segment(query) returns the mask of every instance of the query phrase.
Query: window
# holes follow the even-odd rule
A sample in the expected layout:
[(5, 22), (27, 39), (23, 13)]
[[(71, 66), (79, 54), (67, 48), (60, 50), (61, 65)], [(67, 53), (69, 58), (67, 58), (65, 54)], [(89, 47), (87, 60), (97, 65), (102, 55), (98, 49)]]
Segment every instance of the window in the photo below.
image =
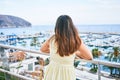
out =
[(33, 63), (29, 63), (31, 64), (28, 64), (28, 70), (33, 71)]

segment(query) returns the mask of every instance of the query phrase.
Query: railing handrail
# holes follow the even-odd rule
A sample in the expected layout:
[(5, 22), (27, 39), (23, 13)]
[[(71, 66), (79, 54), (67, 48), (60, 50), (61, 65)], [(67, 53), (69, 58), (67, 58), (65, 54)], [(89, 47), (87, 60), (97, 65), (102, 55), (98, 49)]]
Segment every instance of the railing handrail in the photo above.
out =
[(111, 62), (103, 60), (99, 60), (95, 59), (91, 60), (79, 59), (78, 60), (85, 62), (90, 62), (91, 63), (103, 65), (113, 67), (120, 68), (120, 64), (119, 64), (116, 62)]
[[(111, 62), (103, 60), (98, 60), (94, 59), (92, 60), (78, 59), (78, 60), (92, 63), (97, 64), (106, 65), (104, 66), (109, 66), (113, 67), (120, 68), (120, 64), (119, 64), (115, 62)], [(40, 51), (33, 50), (22, 48), (21, 48), (14, 46), (6, 45), (0, 44), (0, 47), (9, 48), (15, 49), (19, 50), (33, 53), (38, 54), (49, 56), (49, 54), (40, 52)]]
[(23, 51), (29, 52), (37, 54), (45, 55), (49, 56), (49, 54), (40, 52), (40, 51), (33, 50), (22, 48), (14, 46), (6, 45), (0, 44), (0, 47), (8, 48), (15, 49)]

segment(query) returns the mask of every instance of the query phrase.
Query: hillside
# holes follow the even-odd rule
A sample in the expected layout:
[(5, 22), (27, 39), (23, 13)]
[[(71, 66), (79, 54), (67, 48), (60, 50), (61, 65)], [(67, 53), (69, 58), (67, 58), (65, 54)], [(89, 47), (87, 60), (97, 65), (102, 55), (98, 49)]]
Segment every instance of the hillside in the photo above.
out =
[(0, 15), (0, 28), (6, 28), (19, 27), (30, 27), (32, 24), (29, 22), (19, 17), (17, 17), (9, 15)]

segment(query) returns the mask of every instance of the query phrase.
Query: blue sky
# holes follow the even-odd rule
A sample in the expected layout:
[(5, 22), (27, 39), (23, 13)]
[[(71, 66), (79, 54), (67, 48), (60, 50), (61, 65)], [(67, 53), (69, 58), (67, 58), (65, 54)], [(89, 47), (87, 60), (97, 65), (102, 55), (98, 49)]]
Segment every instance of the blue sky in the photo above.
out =
[(32, 23), (34, 25), (54, 25), (58, 16), (64, 14), (70, 15), (72, 17), (73, 21), (76, 25), (81, 24), (120, 24), (120, 0), (0, 0), (0, 14), (12, 15), (20, 17), (25, 19)]

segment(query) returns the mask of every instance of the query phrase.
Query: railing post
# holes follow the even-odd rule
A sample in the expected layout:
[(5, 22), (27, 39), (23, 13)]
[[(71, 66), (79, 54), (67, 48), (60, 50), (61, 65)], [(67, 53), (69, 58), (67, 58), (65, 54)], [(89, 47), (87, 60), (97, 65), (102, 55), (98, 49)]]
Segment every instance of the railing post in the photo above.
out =
[(101, 80), (101, 70), (99, 62), (97, 65), (98, 65), (98, 80)]

